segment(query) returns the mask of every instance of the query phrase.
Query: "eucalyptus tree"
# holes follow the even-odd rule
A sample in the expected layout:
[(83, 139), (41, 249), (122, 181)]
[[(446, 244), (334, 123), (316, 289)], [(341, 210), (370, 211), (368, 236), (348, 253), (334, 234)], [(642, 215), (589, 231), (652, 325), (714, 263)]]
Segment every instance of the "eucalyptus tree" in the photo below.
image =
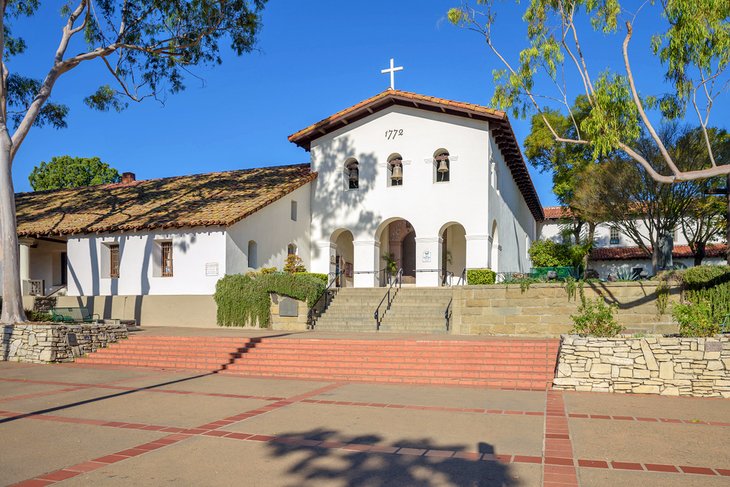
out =
[[(139, 102), (148, 98), (159, 98), (184, 90), (186, 70), (191, 66), (221, 63), (221, 43), (226, 42), (235, 53), (240, 55), (252, 50), (261, 27), (261, 16), (266, 0), (200, 0), (190, 1), (168, 0), (73, 0), (61, 4), (58, 45), (50, 53), (44, 79), (36, 79), (11, 71), (11, 59), (26, 54), (27, 40), (13, 35), (15, 26), (37, 20), (41, 0), (0, 0), (0, 234), (3, 257), (3, 306), (0, 322), (11, 323), (25, 320), (22, 304), (19, 271), (18, 245), (12, 171), (13, 161), (32, 127), (46, 125), (62, 129), (67, 123), (68, 107), (52, 102), (51, 95), (56, 82), (82, 64), (96, 61), (109, 80), (83, 100), (90, 108), (101, 110), (123, 110), (129, 102)], [(55, 30), (57, 26), (37, 25), (36, 30)]]
[[(506, 48), (514, 44), (514, 33), (507, 39), (496, 35), (498, 0), (465, 0), (460, 6), (450, 9), (447, 16), (451, 22), (477, 32), (503, 67), (494, 72), (496, 86), (492, 101), (498, 107), (511, 110), (515, 116), (538, 113), (555, 141), (565, 144), (589, 146), (596, 160), (618, 150), (643, 168), (652, 179), (663, 184), (730, 174), (730, 164), (718, 164), (708, 130), (711, 114), (729, 84), (728, 67), (730, 60), (730, 3), (726, 0), (529, 0), (518, 4), (527, 25), (526, 44), (515, 60), (508, 57)], [(660, 115), (667, 120), (680, 120), (692, 115), (704, 136), (705, 165), (689, 170), (681, 169), (667, 149), (654, 125), (656, 118), (651, 115)], [(648, 50), (662, 63), (664, 73), (647, 80), (654, 92), (640, 94), (632, 69), (630, 47), (636, 30), (648, 25), (654, 30)], [(643, 129), (662, 156), (659, 165), (648, 161), (635, 147)], [(576, 86), (589, 103), (588, 114), (580, 121), (572, 110), (571, 102), (577, 93), (570, 92)], [(605, 54), (613, 45), (623, 61), (619, 67), (605, 67)], [(555, 124), (548, 115), (550, 110), (558, 110), (572, 122), (570, 130)], [(602, 37), (591, 52), (588, 48), (586, 29), (597, 31)], [(618, 35), (623, 36), (621, 42), (610, 42)]]

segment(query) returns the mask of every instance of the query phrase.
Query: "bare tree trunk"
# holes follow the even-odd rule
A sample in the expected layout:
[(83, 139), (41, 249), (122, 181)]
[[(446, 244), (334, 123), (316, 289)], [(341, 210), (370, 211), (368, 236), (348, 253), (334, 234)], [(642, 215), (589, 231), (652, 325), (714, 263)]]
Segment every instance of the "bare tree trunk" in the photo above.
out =
[(583, 266), (584, 274), (588, 267), (590, 260), (590, 253), (592, 249), (592, 244), (595, 237), (596, 224), (590, 221), (588, 224), (588, 232), (587, 232), (585, 244), (589, 246), (589, 251), (585, 255), (583, 259)]
[(727, 203), (726, 224), (726, 243), (727, 247), (726, 252), (726, 261), (727, 265), (730, 265), (730, 173), (726, 177), (726, 184), (725, 191)]
[(17, 226), (15, 216), (15, 207), (14, 190), (11, 172), (11, 140), (6, 128), (2, 127), (0, 131), (0, 242), (3, 250), (3, 284), (2, 288), (3, 298), (0, 322), (10, 324), (26, 321), (23, 307), (19, 263), (19, 247), (17, 235)]
[(699, 242), (695, 244), (694, 261), (694, 266), (701, 266), (702, 262), (706, 255), (706, 244), (703, 242)]
[(657, 244), (652, 246), (652, 273), (655, 274), (659, 273), (660, 262), (662, 262), (662, 258), (661, 255), (662, 251), (657, 241)]

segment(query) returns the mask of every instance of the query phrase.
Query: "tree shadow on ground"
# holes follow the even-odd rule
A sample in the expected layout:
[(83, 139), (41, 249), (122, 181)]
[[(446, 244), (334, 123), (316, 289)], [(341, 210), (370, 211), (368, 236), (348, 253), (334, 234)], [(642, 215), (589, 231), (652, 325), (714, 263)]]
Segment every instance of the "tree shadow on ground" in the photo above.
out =
[[(334, 481), (349, 486), (367, 486), (371, 487), (390, 486), (426, 487), (441, 485), (484, 487), (517, 487), (526, 485), (514, 474), (510, 472), (510, 467), (494, 459), (495, 451), (493, 446), (483, 441), (473, 448), (463, 444), (437, 444), (428, 438), (388, 441), (376, 434), (351, 436), (329, 429), (317, 428), (312, 430), (278, 435), (274, 441), (267, 443), (271, 456), (279, 458), (289, 457), (296, 461), (289, 468), (287, 473), (294, 478), (290, 486), (320, 485)], [(457, 457), (461, 454), (473, 456), (476, 451), (493, 459), (484, 460)], [(357, 447), (367, 449), (373, 447), (371, 451), (356, 451)], [(341, 444), (349, 444), (350, 446), (337, 448)]]

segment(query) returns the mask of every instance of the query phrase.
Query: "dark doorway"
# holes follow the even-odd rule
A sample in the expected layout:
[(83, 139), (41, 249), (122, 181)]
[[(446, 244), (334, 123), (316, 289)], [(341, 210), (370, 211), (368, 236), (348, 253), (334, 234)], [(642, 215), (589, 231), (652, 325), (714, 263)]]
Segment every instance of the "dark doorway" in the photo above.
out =
[(67, 285), (67, 253), (62, 251), (60, 260), (61, 270), (61, 284), (63, 285)]
[(403, 272), (404, 276), (409, 276), (415, 278), (416, 274), (416, 251), (415, 232), (411, 231), (403, 238), (402, 251)]

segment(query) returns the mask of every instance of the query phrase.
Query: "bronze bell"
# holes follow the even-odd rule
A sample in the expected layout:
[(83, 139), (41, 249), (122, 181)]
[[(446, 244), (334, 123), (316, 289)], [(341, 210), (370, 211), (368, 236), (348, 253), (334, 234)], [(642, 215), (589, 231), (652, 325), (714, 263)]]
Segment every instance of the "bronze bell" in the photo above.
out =
[(402, 166), (399, 164), (393, 166), (392, 173), (392, 178), (393, 180), (398, 181), (402, 180)]
[(449, 168), (448, 166), (447, 159), (445, 158), (441, 158), (439, 164), (437, 171), (440, 173), (445, 173), (449, 172)]
[(358, 166), (354, 165), (350, 167), (349, 172), (349, 181), (352, 182), (357, 182), (358, 180), (359, 175)]

